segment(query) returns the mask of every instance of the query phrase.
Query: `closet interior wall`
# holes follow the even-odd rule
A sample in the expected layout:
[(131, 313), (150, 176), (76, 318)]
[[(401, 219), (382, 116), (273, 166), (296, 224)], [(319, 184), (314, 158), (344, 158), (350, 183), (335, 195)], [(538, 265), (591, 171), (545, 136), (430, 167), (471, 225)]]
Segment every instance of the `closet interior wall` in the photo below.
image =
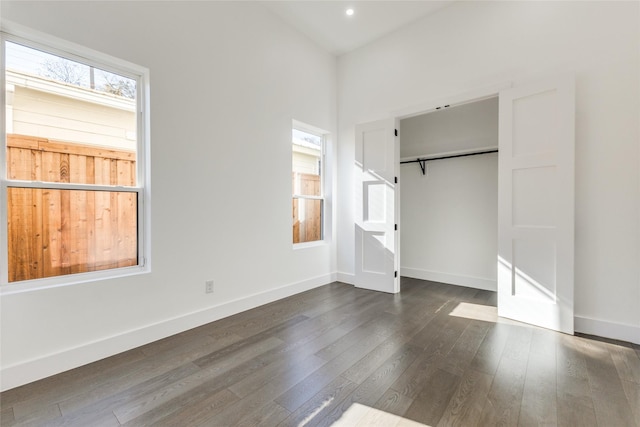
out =
[[(401, 164), (400, 182), (401, 200), (400, 245), (401, 276), (410, 277), (496, 291), (497, 228), (498, 210), (498, 152), (477, 155), (427, 161), (424, 174), (419, 162)], [(498, 141), (498, 97), (457, 106), (445, 107), (422, 115), (400, 120), (400, 155), (402, 161), (497, 149)]]

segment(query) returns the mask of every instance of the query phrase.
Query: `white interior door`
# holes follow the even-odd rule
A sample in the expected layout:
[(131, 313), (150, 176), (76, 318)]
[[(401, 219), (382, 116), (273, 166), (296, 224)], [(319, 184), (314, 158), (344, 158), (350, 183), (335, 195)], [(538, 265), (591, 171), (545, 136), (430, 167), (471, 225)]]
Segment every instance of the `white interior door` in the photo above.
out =
[(499, 106), (499, 199), (498, 284), (498, 315), (566, 333), (573, 334), (574, 238), (574, 92), (574, 79), (566, 77), (500, 91)]
[(398, 260), (397, 254), (398, 244), (396, 221), (398, 202), (397, 204), (396, 180), (399, 164), (399, 146), (396, 142), (396, 123), (393, 118), (355, 126), (355, 185), (355, 274), (354, 283), (356, 287), (392, 293), (399, 293)]

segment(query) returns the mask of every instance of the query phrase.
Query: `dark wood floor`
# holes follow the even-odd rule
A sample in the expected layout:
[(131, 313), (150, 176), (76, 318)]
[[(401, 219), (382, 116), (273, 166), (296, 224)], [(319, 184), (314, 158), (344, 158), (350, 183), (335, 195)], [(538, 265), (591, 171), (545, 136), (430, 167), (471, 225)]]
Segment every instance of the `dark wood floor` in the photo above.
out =
[(300, 294), (1, 394), (1, 425), (51, 425), (108, 426), (112, 425), (207, 426), (257, 425), (270, 426), (386, 426), (495, 425), (640, 426), (640, 346), (580, 336), (572, 337), (508, 321), (497, 321), (495, 314), (495, 293), (410, 279), (403, 279), (402, 293), (396, 296), (362, 290), (338, 282)]

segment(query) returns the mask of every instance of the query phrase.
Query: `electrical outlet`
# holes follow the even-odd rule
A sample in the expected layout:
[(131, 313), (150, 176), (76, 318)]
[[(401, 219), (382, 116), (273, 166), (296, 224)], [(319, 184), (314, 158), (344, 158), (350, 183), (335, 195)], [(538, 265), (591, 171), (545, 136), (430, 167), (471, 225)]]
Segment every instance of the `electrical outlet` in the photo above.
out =
[(214, 291), (214, 282), (213, 280), (209, 280), (205, 282), (205, 293), (213, 293)]

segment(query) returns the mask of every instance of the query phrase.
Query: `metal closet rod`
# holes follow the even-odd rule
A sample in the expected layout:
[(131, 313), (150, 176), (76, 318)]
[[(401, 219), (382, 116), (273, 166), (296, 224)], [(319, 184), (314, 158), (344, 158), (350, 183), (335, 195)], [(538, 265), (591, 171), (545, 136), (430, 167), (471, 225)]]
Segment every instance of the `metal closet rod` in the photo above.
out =
[(495, 150), (490, 150), (477, 152), (458, 154), (451, 155), (431, 158), (427, 158), (421, 159), (419, 158), (415, 160), (401, 161), (400, 164), (415, 163), (419, 163), (423, 175), (425, 175), (426, 169), (426, 162), (430, 161), (454, 158), (471, 156), (485, 154), (493, 153), (497, 153), (499, 149), (493, 149)]

